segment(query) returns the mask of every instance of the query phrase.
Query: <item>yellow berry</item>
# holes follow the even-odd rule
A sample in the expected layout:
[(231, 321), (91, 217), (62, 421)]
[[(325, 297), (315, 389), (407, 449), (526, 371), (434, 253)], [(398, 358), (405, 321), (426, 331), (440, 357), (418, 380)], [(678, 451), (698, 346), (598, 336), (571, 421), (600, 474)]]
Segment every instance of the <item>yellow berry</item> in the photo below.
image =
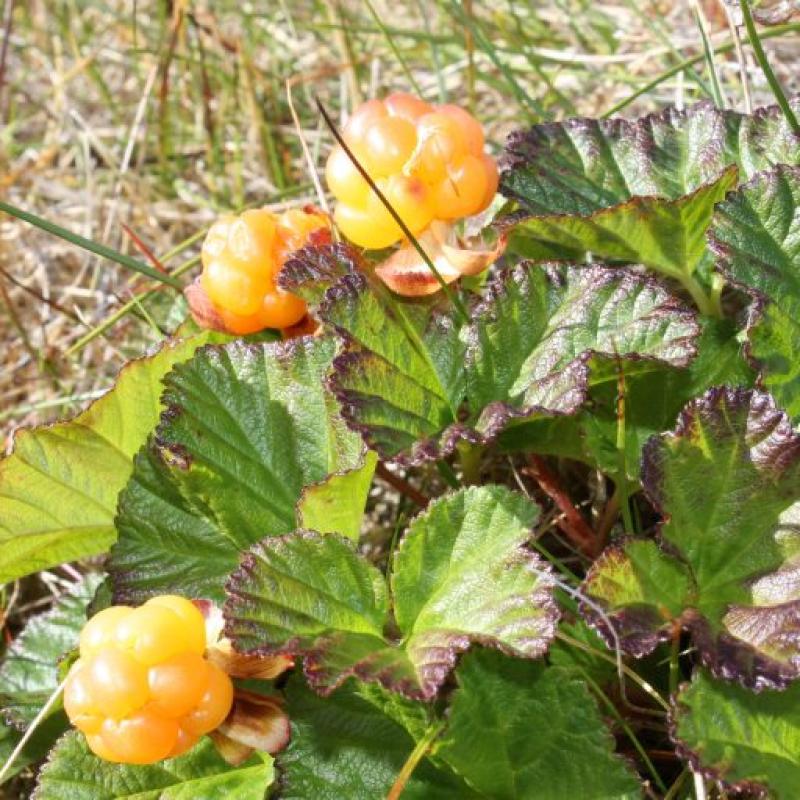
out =
[(455, 219), (471, 215), (479, 210), (487, 193), (489, 178), (482, 160), (472, 155), (465, 155), (449, 166), (447, 175), (435, 189), (435, 216), (440, 219)]
[(96, 653), (88, 659), (84, 666), (86, 673), (85, 680), (92, 699), (96, 706), (106, 717), (121, 718), (142, 707), (149, 700), (149, 693), (146, 668), (127, 652), (110, 647)]
[(379, 249), (387, 247), (399, 241), (402, 235), (395, 221), (384, 210), (377, 219), (365, 208), (352, 206), (339, 202), (336, 207), (334, 215), (335, 222), (342, 235), (358, 246), (369, 249)]
[(148, 680), (151, 701), (148, 707), (159, 715), (174, 718), (181, 717), (189, 713), (199, 702), (207, 687), (208, 681), (208, 662), (201, 656), (194, 653), (183, 653), (149, 667)]
[(206, 689), (196, 707), (180, 720), (180, 726), (188, 735), (199, 736), (216, 729), (225, 719), (230, 711), (233, 700), (233, 687), (229, 676), (213, 664), (208, 663), (208, 681)]
[(139, 663), (150, 666), (189, 650), (190, 643), (185, 622), (172, 610), (166, 607), (146, 604), (138, 608), (121, 622), (117, 630), (117, 641), (136, 658)]
[(377, 99), (373, 99), (360, 105), (350, 117), (343, 130), (343, 135), (349, 144), (357, 142), (362, 139), (367, 128), (370, 125), (376, 120), (386, 116), (387, 110), (383, 102)]
[[(413, 176), (396, 175), (379, 182), (379, 187), (389, 203), (414, 235), (427, 227), (433, 218), (435, 209), (433, 194), (429, 188), (420, 178)], [(384, 220), (383, 225), (393, 223), (398, 238), (403, 236), (403, 231), (377, 196), (373, 194), (368, 203), (367, 210), (375, 220)]]
[(176, 720), (160, 716), (149, 710), (142, 710), (121, 720), (108, 718), (104, 722), (99, 735), (108, 751), (116, 755), (117, 759), (125, 763), (136, 764), (150, 764), (168, 757), (175, 746), (178, 736), (179, 726)]
[(367, 161), (367, 169), (372, 177), (385, 177), (401, 171), (413, 152), (417, 142), (417, 129), (413, 123), (401, 117), (383, 117), (372, 122), (366, 130), (362, 139)]
[(239, 269), (228, 261), (220, 259), (209, 262), (201, 275), (201, 284), (212, 303), (240, 315), (253, 314), (259, 307), (264, 295), (271, 287), (271, 282), (267, 274), (257, 278)]
[(463, 133), (467, 151), (473, 155), (480, 157), (484, 153), (485, 138), (482, 126), (469, 112), (458, 106), (451, 104), (438, 105), (436, 109), (438, 113), (447, 115), (455, 121)]
[(93, 696), (91, 684), (87, 679), (87, 675), (83, 663), (79, 660), (72, 668), (64, 688), (64, 708), (73, 725), (85, 733), (90, 734), (98, 732), (104, 718), (104, 710), (98, 705)]
[(488, 207), (496, 195), (499, 183), (499, 173), (495, 159), (488, 155), (484, 154), (482, 160), (487, 177), (487, 189), (482, 202), (477, 211), (481, 211)]
[(199, 737), (188, 734), (181, 728), (179, 728), (175, 744), (167, 757), (172, 758), (177, 757), (190, 749), (196, 744), (199, 739)]
[(440, 112), (433, 112), (420, 118), (417, 127), (418, 138), (420, 143), (418, 154), (415, 161), (414, 168), (423, 179), (432, 183), (439, 182), (446, 173), (448, 164), (468, 152), (467, 137), (460, 124), (452, 115)]
[(81, 655), (85, 657), (96, 652), (115, 640), (117, 625), (135, 609), (125, 606), (112, 606), (99, 612), (86, 623), (80, 635), (79, 643)]
[(370, 191), (369, 185), (361, 175), (347, 154), (341, 146), (337, 145), (329, 156), (326, 165), (326, 179), (329, 189), (338, 200), (357, 206), (365, 204)]
[(433, 111), (432, 106), (419, 98), (413, 95), (406, 93), (395, 93), (385, 97), (384, 104), (388, 112), (391, 116), (403, 118), (415, 123), (420, 117)]
[(188, 651), (203, 655), (207, 646), (206, 639), (206, 633), (205, 620), (202, 613), (190, 600), (178, 595), (161, 595), (147, 601), (144, 606), (155, 606), (169, 608), (185, 623), (184, 636), (187, 642)]

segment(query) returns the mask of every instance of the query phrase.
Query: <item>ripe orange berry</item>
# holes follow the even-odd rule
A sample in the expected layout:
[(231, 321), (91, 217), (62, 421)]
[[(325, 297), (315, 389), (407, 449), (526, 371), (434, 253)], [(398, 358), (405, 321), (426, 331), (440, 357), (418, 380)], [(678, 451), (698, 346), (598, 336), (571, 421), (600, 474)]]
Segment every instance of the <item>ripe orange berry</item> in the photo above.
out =
[[(356, 109), (345, 129), (345, 138), (360, 162), (414, 235), (426, 229), (434, 219), (451, 220), (476, 214), (488, 206), (496, 193), (498, 178), (495, 161), (484, 153), (485, 137), (480, 123), (464, 109), (451, 104), (431, 105), (411, 94), (397, 93), (388, 96), (384, 101), (372, 100)], [(337, 146), (330, 154), (326, 167), (328, 185), (337, 200), (334, 219), (342, 234), (356, 244), (369, 249), (380, 249), (402, 241), (403, 231), (350, 161), (342, 148)]]
[(214, 664), (208, 662), (208, 681), (206, 690), (195, 708), (180, 721), (181, 728), (190, 735), (199, 736), (214, 730), (224, 721), (230, 710), (233, 700), (233, 687), (229, 676)]
[[(199, 282), (214, 313), (206, 307), (208, 315), (218, 325), (220, 320), (227, 331), (237, 334), (249, 334), (269, 327), (280, 328), (295, 324), (305, 315), (306, 307), (302, 300), (279, 290), (276, 285), (277, 277), (287, 258), (296, 250), (304, 246), (315, 233), (329, 227), (328, 217), (312, 209), (290, 209), (279, 216), (266, 209), (252, 209), (238, 216), (226, 215), (211, 226), (203, 246), (201, 258), (204, 267)], [(355, 186), (351, 176), (342, 174), (345, 185)], [(330, 171), (332, 175), (339, 175), (342, 169), (334, 163)]]
[(449, 167), (447, 176), (440, 182), (435, 191), (435, 212), (438, 219), (457, 219), (468, 215), (479, 209), (486, 196), (489, 184), (489, 179), (482, 161), (477, 157), (469, 154), (461, 157)]
[(389, 114), (395, 117), (402, 117), (414, 123), (422, 116), (433, 111), (432, 106), (419, 98), (413, 95), (406, 93), (395, 93), (385, 97), (384, 104)]
[(376, 120), (367, 127), (362, 139), (367, 169), (372, 177), (385, 177), (400, 171), (412, 154), (417, 143), (417, 129), (413, 123), (401, 117), (391, 117), (387, 116)]
[(204, 734), (219, 726), (228, 714), (233, 703), (233, 686), (227, 674), (204, 658), (206, 639), (203, 616), (190, 601), (174, 594), (154, 598), (138, 608), (112, 607), (95, 616), (85, 627), (81, 637), (82, 656), (72, 668), (64, 689), (64, 708), (72, 723), (85, 734), (90, 748), (101, 758), (122, 763), (147, 764), (185, 752)]

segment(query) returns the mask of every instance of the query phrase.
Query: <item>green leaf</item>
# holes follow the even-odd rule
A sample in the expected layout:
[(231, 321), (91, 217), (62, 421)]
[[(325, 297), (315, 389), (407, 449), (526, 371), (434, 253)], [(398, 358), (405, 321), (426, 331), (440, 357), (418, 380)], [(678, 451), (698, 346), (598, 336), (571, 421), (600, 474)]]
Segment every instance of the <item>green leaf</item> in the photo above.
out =
[(706, 100), (683, 111), (672, 109), (634, 121), (577, 119), (539, 125), (513, 133), (506, 144), (501, 193), (516, 200), (523, 209), (505, 222), (511, 229), (511, 246), (518, 242), (522, 252), (537, 258), (559, 248), (592, 253), (594, 258), (638, 262), (682, 281), (701, 307), (709, 302), (692, 276), (706, 254), (702, 236), (710, 221), (714, 206), (735, 185), (737, 172), (747, 178), (776, 163), (800, 164), (796, 138), (776, 105), (749, 116), (717, 108)]
[(524, 211), (505, 221), (510, 230), (510, 247), (528, 257), (538, 257), (543, 242), (575, 252), (590, 252), (597, 258), (642, 264), (666, 276), (681, 280), (693, 274), (706, 254), (705, 232), (711, 220), (715, 204), (737, 185), (738, 171), (734, 166), (707, 184), (675, 200), (649, 196), (635, 196), (620, 204), (598, 210), (587, 216), (555, 214), (530, 216)]
[[(40, 724), (24, 746), (0, 784), (0, 796), (11, 798), (19, 795), (3, 794), (2, 785), (14, 777), (27, 767), (44, 759), (53, 744), (69, 727), (69, 723), (65, 714), (61, 711), (48, 717)], [(12, 727), (4, 724), (0, 719), (0, 766), (4, 765), (21, 739), (23, 734)]]
[(731, 787), (755, 795), (767, 792), (776, 800), (793, 800), (800, 795), (800, 764), (796, 756), (800, 748), (800, 684), (796, 683), (784, 691), (765, 691), (755, 694), (736, 685), (714, 680), (703, 671), (698, 671), (690, 684), (685, 684), (677, 695), (672, 715), (672, 733), (680, 753), (702, 773)]
[[(715, 385), (753, 387), (754, 375), (743, 356), (735, 327), (731, 321), (703, 318), (702, 331), (697, 343), (698, 354), (689, 366), (684, 369), (652, 363), (642, 372), (643, 364), (622, 364), (625, 381), (625, 465), (628, 479), (638, 483), (642, 449), (651, 436), (673, 427), (680, 411), (688, 401)], [(618, 479), (620, 468), (619, 451), (617, 447), (618, 419), (618, 386), (616, 380), (606, 380), (589, 387), (589, 400), (577, 414), (567, 417), (537, 419), (508, 427), (499, 438), (499, 445), (506, 451), (529, 451), (566, 457), (582, 461)]]
[(759, 175), (718, 206), (709, 236), (710, 246), (717, 256), (719, 269), (732, 281), (746, 290), (753, 297), (747, 332), (750, 353), (759, 365), (763, 384), (796, 422), (800, 421), (800, 364), (796, 356), (800, 345), (800, 183), (800, 170), (786, 166), (778, 166), (774, 170)]
[[(322, 694), (330, 693), (352, 674), (414, 698), (432, 699), (453, 666), (458, 654), (477, 641), (520, 657), (533, 658), (543, 653), (552, 638), (558, 613), (552, 594), (550, 571), (537, 555), (525, 548), (538, 511), (526, 498), (497, 485), (463, 490), (435, 501), (412, 522), (395, 555), (391, 579), (391, 603), (382, 573), (356, 553), (350, 542), (336, 535), (302, 531), (282, 538), (267, 538), (250, 551), (227, 585), (226, 632), (240, 652), (302, 654), (309, 683)], [(390, 626), (390, 607), (394, 609), (399, 641), (385, 633)]]
[[(289, 746), (275, 758), (279, 773), (278, 798), (282, 800), (372, 800), (385, 797), (414, 747), (414, 740), (397, 722), (359, 694), (350, 682), (331, 697), (323, 700), (304, 686), (296, 676), (289, 682), (287, 693), (292, 734)], [(425, 757), (411, 775), (401, 797), (410, 800), (470, 800), (484, 796), (474, 791), (446, 769), (437, 769)]]
[(371, 285), (364, 275), (357, 273), (345, 277), (329, 290), (320, 312), (322, 319), (334, 326), (345, 339), (347, 350), (335, 360), (332, 385), (349, 425), (363, 434), (368, 446), (387, 458), (411, 450), (410, 461), (418, 461), (439, 456), (434, 437), (454, 422), (464, 394), (464, 347), (456, 324), (441, 306), (441, 298), (411, 302), (389, 297), (387, 290)]
[(188, 359), (208, 339), (209, 333), (183, 340), (170, 341), (153, 355), (129, 362), (120, 372), (115, 387), (71, 421), (21, 432), (16, 437), (14, 453), (0, 463), (0, 584), (65, 562), (104, 552), (115, 539), (113, 521), (117, 498), (133, 470), (131, 460), (157, 422), (160, 409), (161, 379), (175, 364)]
[(82, 734), (72, 731), (61, 738), (50, 754), (48, 761), (41, 771), (32, 800), (228, 800), (262, 800), (273, 778), (272, 763), (268, 756), (254, 757), (240, 767), (233, 768), (222, 759), (209, 739), (205, 738), (187, 753), (177, 758), (146, 766), (135, 766), (115, 764), (101, 760), (90, 752)]
[[(167, 408), (153, 438), (136, 459), (134, 474), (120, 497), (118, 518), (119, 541), (113, 548), (109, 567), (117, 598), (135, 602), (152, 595), (179, 589), (182, 594), (221, 600), (223, 580), (237, 565), (241, 551), (266, 536), (286, 533), (296, 527), (297, 504), (305, 488), (362, 467), (363, 446), (358, 436), (347, 429), (324, 382), (337, 346), (330, 338), (305, 337), (281, 343), (236, 343), (206, 348), (167, 377), (164, 398)], [(339, 493), (340, 500), (354, 505), (339, 512), (350, 520), (363, 511), (363, 486), (356, 497)], [(322, 504), (324, 489), (316, 491)], [(338, 490), (328, 487), (328, 498)]]
[(378, 458), (374, 451), (367, 451), (364, 457), (364, 465), (347, 472), (334, 474), (319, 483), (308, 486), (303, 491), (297, 506), (297, 522), (299, 527), (315, 530), (322, 533), (337, 532), (357, 542), (359, 537), (364, 510)]
[(646, 492), (665, 520), (658, 534), (664, 548), (652, 541), (630, 541), (606, 551), (590, 572), (583, 587), (585, 594), (606, 611), (603, 617), (587, 605), (582, 611), (610, 643), (611, 625), (627, 651), (639, 655), (649, 652), (677, 624), (691, 631), (700, 659), (717, 676), (737, 680), (750, 688), (783, 687), (800, 674), (800, 651), (795, 633), (800, 615), (800, 594), (796, 578), (800, 555), (800, 539), (796, 524), (800, 517), (800, 437), (769, 395), (749, 390), (714, 389), (686, 406), (673, 433), (652, 438), (645, 449), (642, 481)]
[[(575, 413), (586, 399), (590, 381), (594, 379), (590, 365), (616, 357), (650, 367), (659, 362), (681, 366), (692, 360), (699, 331), (695, 316), (662, 287), (646, 277), (627, 270), (565, 267), (548, 269), (526, 263), (501, 274), (487, 288), (485, 301), (474, 311), (472, 324), (459, 333), (452, 321), (435, 305), (396, 301), (388, 307), (360, 274), (345, 278), (331, 290), (320, 314), (344, 335), (348, 348), (335, 362), (331, 382), (350, 426), (361, 432), (369, 446), (385, 457), (412, 464), (448, 455), (462, 438), (473, 443), (492, 441), (511, 421)], [(459, 412), (466, 399), (468, 408)]]
[(447, 729), (436, 745), (435, 753), (471, 786), (494, 800), (581, 798), (585, 800), (622, 800), (642, 797), (639, 781), (623, 760), (614, 754), (614, 742), (585, 683), (568, 670), (510, 659), (492, 651), (476, 651), (465, 656), (456, 672), (458, 687), (452, 698)]
[(0, 714), (20, 729), (27, 727), (59, 684), (58, 664), (62, 656), (77, 646), (80, 631), (86, 621), (86, 608), (102, 578), (100, 574), (90, 574), (57, 600), (50, 610), (31, 619), (9, 648), (0, 665)]
[(278, 278), (278, 284), (284, 290), (300, 296), (313, 308), (321, 304), (329, 289), (339, 282), (346, 275), (365, 270), (365, 265), (357, 250), (343, 242), (329, 245), (308, 246), (292, 254), (281, 268)]

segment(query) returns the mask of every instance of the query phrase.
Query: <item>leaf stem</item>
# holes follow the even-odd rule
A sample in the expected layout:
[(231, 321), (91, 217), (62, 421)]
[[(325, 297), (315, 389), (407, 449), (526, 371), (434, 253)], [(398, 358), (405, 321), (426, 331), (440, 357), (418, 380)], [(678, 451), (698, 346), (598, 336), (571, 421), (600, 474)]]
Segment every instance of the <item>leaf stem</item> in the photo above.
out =
[(394, 783), (386, 797), (386, 800), (398, 800), (416, 767), (429, 750), (436, 738), (445, 726), (445, 721), (440, 721), (430, 726), (414, 748), (398, 774)]
[(159, 282), (172, 286), (180, 291), (183, 287), (181, 283), (171, 276), (163, 273), (133, 258), (92, 240), (85, 238), (43, 218), (0, 200), (0, 210), (6, 213), (93, 253), (142, 274)]
[(431, 500), (407, 481), (389, 470), (384, 463), (379, 461), (376, 467), (376, 474), (382, 481), (390, 486), (419, 506), (425, 508)]
[(755, 56), (762, 70), (775, 98), (792, 130), (796, 134), (800, 134), (800, 123), (791, 107), (783, 90), (776, 76), (769, 63), (754, 22), (750, 7), (749, 0), (739, 0), (748, 37)]
[(617, 358), (617, 393), (616, 406), (617, 424), (616, 447), (618, 455), (618, 474), (615, 494), (619, 494), (619, 504), (623, 518), (624, 532), (628, 534), (633, 534), (635, 530), (631, 513), (628, 489), (626, 440), (626, 427), (625, 412), (626, 394), (625, 377), (621, 362)]
[(669, 669), (669, 687), (670, 695), (674, 695), (678, 688), (679, 681), (680, 677), (679, 666), (681, 627), (678, 624), (673, 630), (671, 639)]
[(690, 295), (701, 313), (707, 316), (721, 318), (722, 314), (718, 299), (712, 292), (710, 295), (706, 293), (701, 285), (692, 275), (684, 274), (679, 279), (683, 286)]
[(473, 445), (467, 442), (462, 441), (457, 446), (462, 474), (462, 483), (465, 485), (476, 485), (480, 483), (480, 469), (484, 452), (484, 448), (478, 445)]

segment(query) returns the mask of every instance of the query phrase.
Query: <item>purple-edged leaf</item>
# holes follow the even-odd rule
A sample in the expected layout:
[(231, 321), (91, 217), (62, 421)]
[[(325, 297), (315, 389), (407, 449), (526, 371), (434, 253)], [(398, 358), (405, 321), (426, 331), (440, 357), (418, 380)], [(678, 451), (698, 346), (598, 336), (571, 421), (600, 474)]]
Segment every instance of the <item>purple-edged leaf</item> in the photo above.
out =
[(747, 333), (750, 354), (759, 366), (762, 383), (796, 422), (800, 421), (800, 360), (796, 357), (800, 349), (800, 169), (780, 165), (773, 170), (759, 175), (717, 207), (709, 236), (710, 247), (717, 256), (719, 269), (730, 279), (753, 296)]
[(797, 757), (800, 747), (800, 682), (783, 691), (768, 690), (755, 694), (737, 685), (715, 680), (699, 669), (690, 683), (683, 685), (675, 698), (671, 716), (671, 734), (682, 757), (690, 762), (696, 771), (713, 780), (721, 781), (725, 786), (752, 796), (768, 796), (777, 800), (793, 800), (800, 796), (800, 762)]
[[(353, 545), (340, 537), (300, 531), (285, 537), (266, 539), (251, 550), (227, 584), (226, 632), (241, 652), (284, 653), (303, 655), (305, 672), (313, 688), (326, 695), (352, 674), (415, 698), (432, 699), (455, 663), (457, 655), (475, 641), (529, 659), (542, 654), (552, 638), (558, 615), (549, 568), (525, 546), (538, 510), (523, 497), (497, 485), (464, 490), (438, 500), (412, 522), (395, 557), (392, 572), (392, 603), (387, 595), (383, 575), (354, 551)], [(390, 606), (399, 634), (391, 636)]]
[(364, 270), (364, 265), (357, 251), (345, 243), (307, 246), (292, 254), (281, 269), (278, 278), (278, 283), (281, 288), (303, 298), (309, 305), (316, 306), (321, 303), (327, 291), (343, 277)]
[(337, 327), (346, 340), (346, 351), (336, 359), (331, 381), (345, 417), (383, 457), (415, 463), (448, 455), (460, 439), (476, 442), (490, 442), (510, 421), (575, 413), (586, 399), (590, 380), (615, 381), (613, 369), (592, 377), (590, 365), (600, 358), (684, 366), (693, 359), (699, 328), (694, 314), (657, 283), (630, 270), (599, 267), (545, 267), (525, 264), (500, 274), (487, 290), (485, 301), (474, 311), (472, 323), (460, 331), (438, 301), (407, 302), (397, 299), (390, 303), (359, 274), (347, 277), (329, 291), (320, 316)]
[(707, 251), (702, 236), (710, 221), (714, 206), (736, 182), (737, 172), (746, 178), (776, 163), (800, 164), (800, 143), (777, 106), (759, 110), (751, 116), (718, 109), (706, 101), (684, 110), (671, 109), (636, 120), (575, 119), (538, 125), (511, 134), (504, 155), (500, 191), (518, 202), (522, 210), (505, 221), (512, 229), (509, 246), (518, 247), (523, 254), (542, 259), (559, 247), (569, 252), (591, 252), (594, 257), (637, 262), (688, 283)]
[[(133, 476), (121, 496), (116, 524), (120, 535), (109, 564), (116, 596), (129, 602), (171, 591), (221, 600), (224, 579), (238, 563), (240, 552), (265, 536), (287, 533), (297, 526), (298, 503), (305, 488), (327, 481), (331, 475), (363, 468), (363, 445), (359, 437), (347, 429), (324, 382), (337, 346), (330, 337), (305, 337), (281, 343), (250, 344), (239, 341), (222, 347), (204, 348), (193, 360), (169, 374), (164, 398), (167, 408), (151, 442), (137, 457)], [(364, 490), (338, 493), (339, 501), (352, 516), (363, 510)]]
[(633, 652), (640, 655), (653, 648), (671, 623), (691, 630), (700, 657), (715, 675), (736, 680), (753, 689), (785, 686), (800, 674), (800, 536), (794, 523), (800, 513), (795, 505), (800, 497), (800, 436), (769, 395), (747, 390), (715, 389), (685, 407), (674, 432), (651, 439), (644, 451), (643, 486), (666, 520), (658, 533), (663, 552), (652, 542), (628, 542), (622, 549), (609, 551), (592, 570), (583, 587), (587, 596), (607, 612), (603, 621), (593, 609), (585, 612), (609, 641), (609, 623)]

